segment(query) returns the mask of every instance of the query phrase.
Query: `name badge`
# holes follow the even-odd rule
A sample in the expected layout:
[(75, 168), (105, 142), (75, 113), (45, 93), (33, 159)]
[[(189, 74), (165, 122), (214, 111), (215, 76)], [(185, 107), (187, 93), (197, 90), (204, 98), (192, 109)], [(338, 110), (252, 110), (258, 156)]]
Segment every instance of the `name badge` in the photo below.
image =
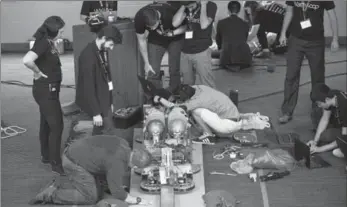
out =
[(108, 84), (110, 92), (111, 91), (113, 90), (113, 85), (112, 81), (109, 81)]
[(185, 39), (192, 39), (193, 37), (193, 31), (189, 31), (185, 32)]
[(304, 29), (308, 28), (312, 26), (311, 23), (309, 19), (308, 19), (304, 21), (302, 21), (300, 22), (302, 30), (303, 29)]

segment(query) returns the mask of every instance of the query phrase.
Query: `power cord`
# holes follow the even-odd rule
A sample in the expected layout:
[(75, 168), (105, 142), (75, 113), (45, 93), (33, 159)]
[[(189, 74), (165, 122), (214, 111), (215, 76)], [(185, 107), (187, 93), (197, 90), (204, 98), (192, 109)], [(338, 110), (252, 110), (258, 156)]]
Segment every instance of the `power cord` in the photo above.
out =
[[(244, 99), (239, 101), (239, 103), (241, 102), (245, 102), (258, 99), (263, 98), (264, 98), (274, 95), (280, 94), (284, 92), (284, 90), (280, 90), (278, 91), (274, 91), (276, 92), (269, 93), (262, 95), (257, 96)], [(336, 73), (338, 74), (334, 74), (326, 76), (325, 75), (325, 79), (329, 78), (336, 77), (344, 75), (347, 75), (347, 73)], [(307, 85), (311, 83), (311, 81), (306, 81), (308, 82), (305, 82), (299, 85), (299, 87), (301, 87)]]
[[(30, 84), (27, 84), (20, 81), (14, 80), (8, 80), (6, 81), (1, 81), (2, 84), (13, 85), (24, 87), (31, 87), (34, 85)], [(61, 87), (62, 88), (68, 88), (75, 89), (75, 85), (66, 85), (62, 84)]]

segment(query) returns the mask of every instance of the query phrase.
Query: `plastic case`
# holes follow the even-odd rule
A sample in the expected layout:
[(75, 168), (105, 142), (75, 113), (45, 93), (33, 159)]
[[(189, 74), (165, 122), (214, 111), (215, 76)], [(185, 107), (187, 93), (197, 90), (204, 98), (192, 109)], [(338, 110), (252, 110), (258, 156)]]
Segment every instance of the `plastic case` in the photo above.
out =
[(141, 121), (143, 120), (143, 108), (139, 106), (132, 106), (134, 107), (123, 108), (116, 110), (113, 114), (114, 125), (116, 128), (125, 129), (129, 128), (135, 125)]

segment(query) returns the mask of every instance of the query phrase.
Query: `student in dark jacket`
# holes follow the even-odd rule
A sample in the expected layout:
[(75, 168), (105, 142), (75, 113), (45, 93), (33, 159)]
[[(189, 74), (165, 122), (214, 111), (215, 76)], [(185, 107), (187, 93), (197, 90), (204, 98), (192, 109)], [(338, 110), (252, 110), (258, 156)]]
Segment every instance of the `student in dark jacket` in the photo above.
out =
[(138, 149), (131, 150), (126, 140), (122, 138), (113, 136), (97, 135), (78, 140), (71, 144), (65, 151), (62, 157), (64, 169), (69, 177), (69, 183), (60, 183), (53, 181), (49, 185), (36, 195), (34, 199), (30, 201), (30, 204), (41, 204), (80, 205), (93, 205), (106, 196), (100, 192), (100, 182), (96, 181), (95, 176), (101, 175), (106, 176), (108, 186), (110, 190), (111, 197), (119, 201), (117, 206), (125, 206), (137, 204), (145, 204), (149, 202), (137, 197), (129, 194), (123, 187), (123, 179), (127, 172), (128, 168), (135, 167), (143, 168), (147, 166), (151, 163), (152, 159), (151, 155), (146, 151)]
[(221, 50), (220, 58), (220, 62), (221, 66), (227, 69), (234, 71), (238, 71), (244, 68), (250, 67), (252, 60), (252, 55), (249, 47), (247, 43), (248, 33), (248, 25), (245, 21), (238, 17), (241, 8), (241, 4), (237, 1), (232, 1), (228, 3), (229, 17), (219, 21), (217, 27), (216, 41), (219, 50)]
[(63, 117), (59, 96), (62, 78), (61, 61), (60, 63), (59, 53), (55, 46), (54, 41), (61, 37), (65, 23), (60, 16), (52, 16), (47, 18), (34, 35), (35, 43), (29, 52), (24, 56), (23, 61), (24, 65), (33, 71), (33, 85), (32, 90), (34, 98), (40, 109), (40, 131), (39, 135), (41, 150), (41, 161), (45, 164), (51, 164), (53, 172), (61, 174), (64, 174), (61, 164), (61, 146), (62, 134), (64, 126)]
[(93, 135), (100, 134), (105, 134), (113, 129), (112, 114), (113, 107), (112, 100), (113, 83), (111, 77), (111, 72), (109, 68), (108, 55), (108, 50), (112, 50), (115, 44), (119, 44), (122, 40), (122, 36), (119, 30), (114, 25), (108, 25), (102, 29), (97, 35), (97, 39), (88, 44), (82, 52), (79, 58), (79, 71), (76, 92), (76, 103), (81, 109), (83, 111), (93, 118), (94, 129), (93, 130)]

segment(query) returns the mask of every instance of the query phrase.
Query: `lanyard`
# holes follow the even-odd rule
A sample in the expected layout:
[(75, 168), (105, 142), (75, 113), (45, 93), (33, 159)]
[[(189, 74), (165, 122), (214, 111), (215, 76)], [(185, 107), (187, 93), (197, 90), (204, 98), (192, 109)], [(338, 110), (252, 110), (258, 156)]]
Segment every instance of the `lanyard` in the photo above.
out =
[(189, 11), (189, 16), (187, 18), (190, 23), (192, 20), (200, 10), (200, 6), (193, 12), (195, 13), (193, 13)]
[(306, 12), (310, 3), (310, 2), (309, 0), (306, 4), (303, 0), (302, 2), (303, 6), (302, 7), (302, 11), (304, 20), (306, 20)]
[(200, 6), (193, 12), (195, 13), (193, 13), (189, 11), (190, 12), (188, 17), (187, 15), (188, 25), (188, 30), (192, 30), (192, 23), (193, 19), (197, 14), (200, 10)]
[[(107, 69), (108, 65), (108, 61), (107, 54), (105, 51), (98, 51), (98, 55), (101, 62), (102, 67), (104, 70), (105, 76), (106, 74), (107, 81), (110, 81), (109, 74)], [(103, 53), (104, 57), (104, 58), (102, 57), (101, 52)]]

